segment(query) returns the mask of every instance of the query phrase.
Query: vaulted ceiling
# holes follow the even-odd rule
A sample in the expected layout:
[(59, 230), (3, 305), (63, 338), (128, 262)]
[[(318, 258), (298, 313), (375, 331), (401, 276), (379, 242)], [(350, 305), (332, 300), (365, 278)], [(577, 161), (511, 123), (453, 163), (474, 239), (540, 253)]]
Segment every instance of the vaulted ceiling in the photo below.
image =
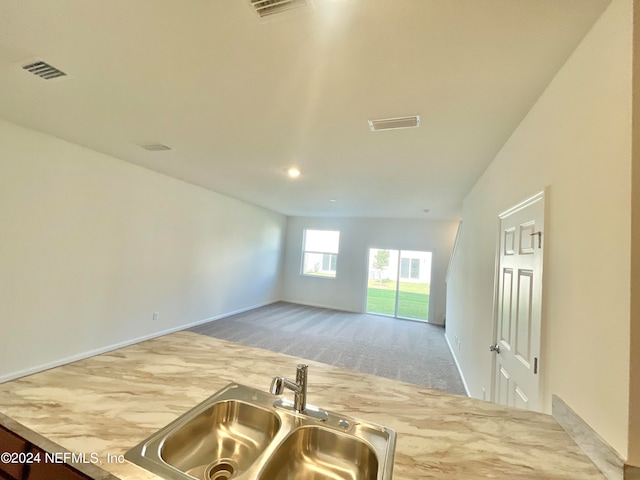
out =
[[(458, 218), (463, 198), (605, 8), (610, 0), (306, 0), (310, 5), (262, 20), (247, 0), (0, 0), (0, 117), (171, 176), (288, 215), (429, 218)], [(367, 120), (420, 114), (421, 124), (417, 128), (371, 132)], [(66, 76), (46, 81), (21, 68), (34, 60), (42, 60), (65, 72)], [(141, 146), (160, 142), (172, 150), (151, 152)], [(286, 172), (294, 164), (302, 173), (296, 180), (288, 178)]]

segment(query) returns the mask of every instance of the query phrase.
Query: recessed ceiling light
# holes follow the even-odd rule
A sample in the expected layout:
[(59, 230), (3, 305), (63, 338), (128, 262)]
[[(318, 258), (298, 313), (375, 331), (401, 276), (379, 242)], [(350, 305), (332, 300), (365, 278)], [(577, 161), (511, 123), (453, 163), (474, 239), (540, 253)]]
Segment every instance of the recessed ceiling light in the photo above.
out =
[(425, 213), (427, 213), (431, 210), (427, 208), (423, 209), (424, 214)]
[(336, 199), (332, 198), (328, 201), (332, 202), (336, 202)]
[(295, 167), (290, 167), (287, 173), (290, 178), (295, 178), (299, 177), (301, 172), (300, 171), (299, 169)]

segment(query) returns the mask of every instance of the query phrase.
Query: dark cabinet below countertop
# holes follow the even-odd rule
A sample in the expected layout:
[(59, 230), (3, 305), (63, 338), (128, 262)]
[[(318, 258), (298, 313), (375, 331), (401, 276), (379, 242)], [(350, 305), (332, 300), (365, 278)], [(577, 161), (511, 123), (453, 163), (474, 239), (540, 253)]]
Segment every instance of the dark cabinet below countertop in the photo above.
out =
[(90, 480), (92, 478), (67, 464), (50, 461), (45, 451), (13, 432), (0, 425), (0, 454), (4, 455), (0, 463), (0, 479), (5, 480)]

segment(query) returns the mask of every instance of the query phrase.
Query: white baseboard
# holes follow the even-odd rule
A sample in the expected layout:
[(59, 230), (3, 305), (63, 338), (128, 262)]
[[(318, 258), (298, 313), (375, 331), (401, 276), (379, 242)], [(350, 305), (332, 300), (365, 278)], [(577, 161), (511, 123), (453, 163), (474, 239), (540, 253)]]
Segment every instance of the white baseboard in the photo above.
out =
[(280, 300), (273, 300), (222, 314), (164, 330), (148, 334), (143, 336), (80, 353), (35, 366), (26, 369), (0, 376), (0, 384), (19, 378), (37, 373), (53, 368), (70, 363), (88, 358), (141, 342), (187, 329), (201, 324), (206, 323), (271, 304)]
[(552, 394), (552, 416), (599, 469), (608, 480), (617, 480), (630, 479), (634, 478), (633, 473), (633, 467), (625, 466), (624, 461), (617, 451), (612, 447), (583, 419), (567, 404), (558, 395)]
[(447, 338), (446, 332), (444, 336), (444, 337), (454, 360), (454, 362), (460, 375), (467, 396), (471, 397), (471, 395), (468, 386), (461, 368), (457, 358), (448, 337)]

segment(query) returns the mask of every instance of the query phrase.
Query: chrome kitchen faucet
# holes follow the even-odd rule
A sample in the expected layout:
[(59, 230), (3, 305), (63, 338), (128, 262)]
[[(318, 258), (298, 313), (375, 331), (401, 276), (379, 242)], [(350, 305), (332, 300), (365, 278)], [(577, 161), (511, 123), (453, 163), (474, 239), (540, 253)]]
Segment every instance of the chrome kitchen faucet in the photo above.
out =
[(293, 410), (297, 413), (307, 415), (318, 419), (324, 421), (328, 418), (327, 412), (322, 409), (311, 405), (307, 405), (306, 396), (307, 398), (307, 381), (308, 365), (304, 364), (297, 364), (296, 377), (295, 382), (280, 376), (274, 377), (271, 383), (270, 392), (275, 395), (281, 395), (286, 387), (294, 392), (294, 401), (292, 405), (289, 401), (279, 399), (274, 402), (274, 406), (291, 410)]

